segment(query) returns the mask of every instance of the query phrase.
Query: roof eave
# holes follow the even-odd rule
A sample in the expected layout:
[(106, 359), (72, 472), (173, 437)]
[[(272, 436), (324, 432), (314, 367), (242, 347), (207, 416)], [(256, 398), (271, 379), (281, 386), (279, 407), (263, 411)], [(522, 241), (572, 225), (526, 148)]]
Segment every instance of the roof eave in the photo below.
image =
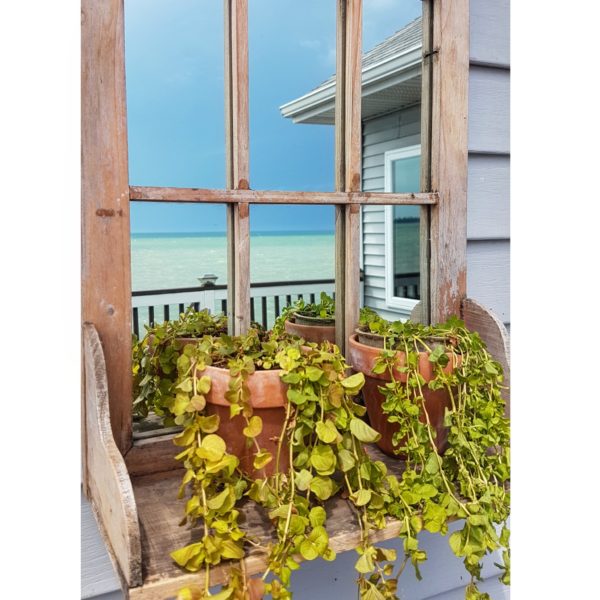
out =
[[(397, 76), (406, 71), (414, 70), (416, 66), (420, 67), (421, 61), (421, 49), (423, 45), (419, 44), (407, 49), (401, 53), (390, 57), (380, 62), (363, 69), (362, 82), (362, 95), (369, 93), (369, 89), (374, 87), (378, 90), (386, 88), (385, 82), (389, 79), (391, 86), (393, 81), (397, 81)], [(319, 122), (319, 115), (332, 109), (335, 102), (335, 81), (330, 81), (306, 94), (281, 106), (280, 110), (283, 117), (292, 119), (293, 123)], [(321, 122), (329, 122), (328, 119)]]

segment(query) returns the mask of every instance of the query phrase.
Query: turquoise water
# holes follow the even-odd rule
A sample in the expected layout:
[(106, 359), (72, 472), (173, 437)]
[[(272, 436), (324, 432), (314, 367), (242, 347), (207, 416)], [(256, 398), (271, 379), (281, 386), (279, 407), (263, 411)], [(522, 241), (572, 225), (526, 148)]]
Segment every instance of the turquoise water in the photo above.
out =
[[(164, 233), (157, 234), (148, 233), (144, 234), (131, 234), (132, 289), (136, 291), (180, 287), (194, 287), (199, 285), (198, 278), (208, 272), (218, 276), (217, 284), (225, 284), (227, 280), (226, 238), (224, 234)], [(334, 278), (334, 233), (300, 233), (256, 233), (251, 235), (251, 282), (304, 280), (305, 279)]]

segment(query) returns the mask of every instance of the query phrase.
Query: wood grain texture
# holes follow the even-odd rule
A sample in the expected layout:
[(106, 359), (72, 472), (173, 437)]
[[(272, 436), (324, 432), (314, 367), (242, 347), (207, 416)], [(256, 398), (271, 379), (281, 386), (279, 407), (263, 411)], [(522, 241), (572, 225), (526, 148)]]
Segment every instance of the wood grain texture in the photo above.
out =
[(350, 192), (361, 191), (361, 158), (362, 136), (361, 110), (362, 98), (361, 90), (362, 76), (362, 0), (346, 0), (345, 21), (344, 68), (345, 72), (344, 83), (345, 91), (344, 114), (345, 162), (345, 191)]
[(394, 193), (372, 192), (309, 192), (242, 190), (224, 190), (189, 188), (158, 187), (130, 186), (131, 201), (158, 202), (224, 203), (228, 204), (242, 202), (252, 204), (266, 203), (271, 204), (333, 204), (338, 205), (349, 204), (382, 205), (396, 204), (417, 205), (423, 204), (428, 205), (437, 203), (438, 199), (437, 193)]
[(433, 60), (432, 139), (431, 147), (432, 161), (432, 189), (438, 191), (440, 198), (438, 205), (431, 212), (431, 257), (430, 268), (431, 322), (440, 322), (452, 314), (459, 314), (461, 302), (466, 295), (466, 258), (467, 146), (468, 85), (469, 79), (469, 0), (456, 0), (452, 2), (435, 1), (433, 20), (433, 46), (437, 51)]
[(467, 297), (462, 304), (462, 317), (465, 323), (468, 328), (478, 332), (480, 336), (486, 344), (489, 352), (502, 366), (504, 373), (504, 384), (507, 388), (503, 390), (502, 394), (506, 404), (505, 416), (510, 417), (510, 353), (509, 336), (505, 326), (495, 314), (478, 302)]
[[(362, 0), (338, 0), (336, 47), (337, 56), (336, 121), (336, 192), (360, 193), (361, 188), (361, 172), (362, 126), (361, 122), (362, 34)], [(343, 352), (346, 348), (349, 337), (358, 323), (360, 303), (360, 212), (359, 206), (344, 206), (336, 210), (336, 340)]]
[[(178, 526), (184, 510), (185, 500), (175, 501), (182, 474), (172, 472), (133, 478), (133, 486), (139, 513), (144, 561), (144, 577), (142, 585), (129, 590), (130, 600), (162, 600), (174, 596), (181, 587), (191, 584), (203, 585), (204, 573), (189, 574), (181, 570), (170, 558), (170, 552), (199, 538), (202, 534), (201, 524), (193, 528)], [(360, 528), (355, 511), (347, 500), (338, 496), (326, 502), (325, 507), (328, 517), (326, 525), (330, 538), (330, 545), (337, 552), (354, 549), (360, 541)], [(251, 501), (246, 501), (240, 510), (245, 516), (245, 530), (263, 544), (274, 539), (272, 525), (263, 509)], [(266, 567), (266, 555), (259, 549), (251, 548), (244, 562), (249, 576), (263, 573)], [(372, 540), (376, 542), (397, 536), (400, 530), (400, 522), (390, 519), (384, 528), (372, 533)], [(368, 447), (373, 460), (383, 460), (391, 473), (400, 474), (402, 469), (402, 462), (385, 456), (376, 447)], [(224, 563), (211, 569), (211, 586), (222, 583), (227, 579), (228, 563)]]
[[(225, 54), (226, 156), (226, 180), (228, 190), (248, 190), (250, 186), (249, 179), (249, 114), (248, 91), (248, 9), (247, 0), (225, 0)], [(250, 325), (250, 251), (249, 208), (248, 204), (239, 204), (237, 200), (227, 208), (228, 266), (228, 312), (230, 333), (238, 335), (246, 332)], [(231, 192), (224, 192), (222, 196), (232, 203)]]
[(123, 454), (131, 446), (131, 309), (130, 234), (127, 137), (125, 91), (123, 8), (122, 0), (82, 0), (81, 58), (82, 74), (81, 132), (82, 154), (82, 320), (93, 322), (106, 345), (105, 356), (109, 378), (111, 420), (115, 442)]
[(114, 560), (120, 574), (129, 586), (140, 585), (142, 578), (142, 560), (140, 534), (137, 511), (130, 478), (123, 458), (115, 443), (111, 428), (109, 409), (109, 391), (103, 350), (99, 335), (92, 324), (84, 323), (83, 329), (86, 393), (86, 414), (88, 478), (86, 483), (88, 495), (110, 554)]
[(180, 469), (182, 468), (182, 464), (174, 459), (177, 452), (177, 448), (172, 441), (176, 434), (168, 434), (141, 440), (135, 440), (132, 447), (125, 456), (125, 460), (129, 474), (133, 477)]

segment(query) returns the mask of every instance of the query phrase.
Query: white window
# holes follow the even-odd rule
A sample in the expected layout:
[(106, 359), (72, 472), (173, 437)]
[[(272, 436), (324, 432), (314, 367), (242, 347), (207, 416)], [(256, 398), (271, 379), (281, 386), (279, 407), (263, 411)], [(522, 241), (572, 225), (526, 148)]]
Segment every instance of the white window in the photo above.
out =
[[(389, 205), (385, 207), (385, 254), (386, 284), (386, 303), (389, 308), (408, 316), (420, 299), (420, 206)], [(420, 144), (386, 152), (384, 156), (385, 192), (420, 192)]]

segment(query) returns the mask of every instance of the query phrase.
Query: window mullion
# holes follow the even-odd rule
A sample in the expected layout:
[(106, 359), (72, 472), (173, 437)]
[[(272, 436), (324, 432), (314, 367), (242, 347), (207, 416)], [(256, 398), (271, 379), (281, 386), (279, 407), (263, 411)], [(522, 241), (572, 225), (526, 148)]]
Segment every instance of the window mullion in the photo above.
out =
[[(227, 190), (249, 189), (249, 121), (248, 98), (248, 5), (247, 0), (225, 0), (225, 82), (226, 148), (226, 174)], [(228, 285), (228, 315), (230, 334), (244, 334), (250, 326), (250, 253), (249, 204), (244, 202), (228, 203), (227, 212)]]
[[(362, 39), (362, 0), (338, 0), (337, 43), (336, 102), (336, 188), (342, 185), (345, 192), (355, 192), (361, 190), (361, 138), (362, 132), (361, 117)], [(348, 338), (353, 332), (358, 322), (360, 296), (360, 208), (356, 205), (347, 205), (336, 209), (336, 342), (345, 351)]]

